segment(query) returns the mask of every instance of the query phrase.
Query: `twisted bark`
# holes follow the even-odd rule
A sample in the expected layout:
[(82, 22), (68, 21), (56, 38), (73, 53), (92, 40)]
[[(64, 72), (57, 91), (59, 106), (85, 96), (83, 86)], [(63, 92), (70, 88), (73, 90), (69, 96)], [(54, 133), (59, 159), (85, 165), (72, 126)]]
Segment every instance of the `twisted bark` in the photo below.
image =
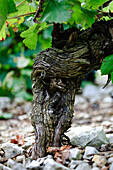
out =
[[(73, 32), (69, 35), (68, 39), (62, 39), (57, 43), (56, 41), (56, 48), (54, 47), (47, 49), (39, 54), (35, 60), (33, 67), (33, 73), (32, 71), (33, 81), (33, 95), (34, 95), (32, 112), (31, 117), (32, 124), (35, 129), (35, 144), (33, 150), (33, 158), (36, 159), (45, 155), (46, 153), (46, 148), (49, 146), (59, 146), (60, 144), (61, 137), (64, 133), (70, 126), (73, 115), (73, 107), (75, 95), (79, 89), (82, 80), (86, 73), (87, 73), (92, 69), (96, 70), (100, 68), (101, 62), (105, 57), (113, 53), (113, 40), (112, 42), (113, 34), (112, 30), (113, 26), (113, 20), (105, 22), (105, 21), (98, 22), (92, 25), (92, 27), (84, 31), (77, 31)], [(60, 34), (65, 35), (68, 30), (65, 31)], [(63, 42), (63, 46), (59, 47)]]

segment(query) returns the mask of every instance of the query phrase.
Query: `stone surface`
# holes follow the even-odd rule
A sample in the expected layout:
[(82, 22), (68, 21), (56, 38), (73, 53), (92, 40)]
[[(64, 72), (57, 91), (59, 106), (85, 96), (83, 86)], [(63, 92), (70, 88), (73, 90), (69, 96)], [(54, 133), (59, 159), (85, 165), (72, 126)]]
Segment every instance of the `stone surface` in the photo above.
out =
[(68, 170), (70, 169), (61, 164), (57, 162), (56, 162), (52, 159), (47, 159), (47, 161), (46, 159), (44, 163), (45, 165), (43, 169), (44, 170)]
[(83, 163), (79, 164), (75, 170), (91, 170), (91, 168), (88, 163)]
[(2, 164), (0, 164), (0, 170), (12, 170), (12, 169)]
[(113, 157), (108, 158), (108, 162), (107, 160), (108, 163), (113, 163)]
[(12, 157), (20, 153), (21, 155), (23, 151), (24, 150), (20, 147), (18, 147), (18, 145), (11, 143), (4, 143), (1, 148), (5, 151), (5, 159), (11, 158)]
[(79, 149), (75, 148), (69, 150), (70, 154), (69, 156), (69, 160), (77, 160), (81, 159), (82, 155), (81, 156), (81, 151)]
[(93, 161), (95, 162), (97, 166), (102, 168), (104, 165), (105, 167), (105, 165), (107, 162), (106, 158), (104, 156), (96, 155), (95, 155), (92, 160)]
[(7, 108), (8, 110), (11, 106), (11, 102), (10, 104), (11, 101), (9, 97), (0, 97), (0, 108), (1, 110)]
[(102, 145), (103, 144), (107, 144), (109, 143), (107, 137), (106, 139), (106, 135), (105, 135), (103, 127), (96, 127), (98, 128), (93, 128), (92, 130), (81, 133), (78, 134), (71, 138), (71, 140), (70, 140), (72, 145), (76, 146), (85, 147), (86, 145), (91, 146), (98, 147)]
[(110, 166), (109, 170), (113, 170), (113, 162)]
[(110, 144), (113, 144), (113, 134), (106, 134), (106, 136), (108, 139)]
[[(83, 158), (85, 159), (89, 159), (93, 158), (93, 153), (94, 154), (99, 152), (98, 151), (96, 148), (89, 146), (88, 145), (85, 149), (85, 152)], [(88, 155), (92, 155), (92, 156), (88, 156)]]

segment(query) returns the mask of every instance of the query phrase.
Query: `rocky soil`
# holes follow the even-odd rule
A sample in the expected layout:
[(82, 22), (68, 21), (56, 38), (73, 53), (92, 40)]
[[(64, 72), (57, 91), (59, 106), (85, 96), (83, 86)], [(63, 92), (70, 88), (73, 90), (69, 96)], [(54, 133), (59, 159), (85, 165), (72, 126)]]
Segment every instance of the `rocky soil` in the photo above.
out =
[(74, 108), (74, 116), (71, 128), (66, 133), (70, 140), (70, 144), (64, 136), (62, 147), (49, 147), (47, 150), (48, 154), (46, 157), (35, 160), (31, 160), (31, 153), (34, 142), (34, 132), (33, 128), (30, 123), (31, 102), (26, 102), (22, 99), (18, 98), (11, 102), (9, 98), (0, 98), (0, 115), (7, 113), (12, 113), (13, 117), (9, 119), (0, 119), (0, 170), (37, 170), (59, 170), (57, 169), (64, 170), (113, 170), (113, 84), (108, 85), (105, 89), (102, 89), (106, 82), (107, 78), (105, 77), (99, 77), (95, 80), (97, 85), (88, 84), (82, 91), (82, 93), (77, 95), (76, 98)]

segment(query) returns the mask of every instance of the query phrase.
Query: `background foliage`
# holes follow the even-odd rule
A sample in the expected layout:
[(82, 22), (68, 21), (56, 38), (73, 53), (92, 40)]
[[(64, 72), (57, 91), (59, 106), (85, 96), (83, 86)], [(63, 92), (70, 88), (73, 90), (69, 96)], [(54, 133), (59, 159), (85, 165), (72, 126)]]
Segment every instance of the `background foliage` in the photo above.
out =
[[(34, 23), (33, 20), (34, 17), (39, 5), (39, 1), (33, 0), (0, 0), (0, 71), (0, 96), (22, 97), (27, 100), (31, 100), (32, 98), (31, 91), (31, 87), (32, 83), (30, 77), (32, 69), (33, 61), (37, 54), (43, 50), (51, 46), (51, 31), (52, 33), (53, 22), (58, 23), (63, 23), (65, 29), (74, 26), (81, 29), (86, 29), (91, 26), (94, 22), (101, 20), (108, 20), (113, 18), (105, 13), (113, 13), (113, 2), (109, 3), (108, 7), (104, 7), (103, 4), (109, 0), (69, 0), (71, 1), (65, 0), (46, 0), (43, 5), (43, 10), (37, 19), (37, 23)], [(111, 74), (111, 78), (113, 83), (113, 55), (109, 55), (102, 63), (101, 70), (103, 75), (107, 74)]]

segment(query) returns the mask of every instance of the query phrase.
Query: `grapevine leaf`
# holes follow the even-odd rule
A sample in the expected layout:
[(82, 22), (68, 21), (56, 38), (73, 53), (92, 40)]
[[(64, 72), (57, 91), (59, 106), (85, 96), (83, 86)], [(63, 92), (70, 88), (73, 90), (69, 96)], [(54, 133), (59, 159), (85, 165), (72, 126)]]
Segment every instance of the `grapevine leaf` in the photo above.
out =
[(7, 26), (5, 22), (1, 30), (0, 31), (0, 40), (7, 38), (6, 37), (6, 30)]
[(113, 0), (109, 5), (109, 9), (112, 13), (113, 11)]
[(89, 10), (82, 7), (81, 6), (80, 2), (76, 2), (73, 8), (72, 7), (73, 13), (71, 19), (70, 18), (69, 23), (75, 22), (77, 24), (81, 24), (82, 27), (87, 28), (91, 26), (95, 21), (95, 18), (94, 18), (97, 13), (95, 13), (97, 12), (93, 10)]
[(7, 0), (8, 4), (8, 13), (12, 13), (17, 11), (16, 6), (13, 0)]
[(99, 9), (97, 8), (103, 4), (109, 0), (87, 0), (85, 6), (89, 8), (90, 10), (90, 8), (95, 9)]
[(113, 72), (113, 55), (111, 55), (107, 57), (102, 61), (101, 70), (101, 74), (104, 75), (109, 74)]
[(36, 49), (37, 41), (38, 37), (38, 33), (47, 27), (47, 24), (45, 23), (41, 24), (41, 26), (39, 26), (39, 25), (35, 23), (34, 25), (27, 30), (23, 32), (22, 32), (20, 36), (23, 38), (25, 38), (23, 41), (23, 42), (28, 48), (32, 49)]
[(7, 0), (1, 0), (0, 5), (0, 31), (2, 29), (2, 25), (3, 26), (5, 21), (6, 21), (8, 10), (8, 5)]
[(111, 79), (113, 84), (113, 71), (111, 74)]
[(71, 12), (71, 8), (73, 3), (72, 1), (64, 0), (66, 1), (59, 0), (61, 1), (55, 0), (48, 0), (48, 2), (46, 2), (45, 6), (46, 6), (42, 14), (40, 21), (42, 22), (46, 21), (60, 23), (68, 21), (68, 20), (71, 16), (72, 10)]

